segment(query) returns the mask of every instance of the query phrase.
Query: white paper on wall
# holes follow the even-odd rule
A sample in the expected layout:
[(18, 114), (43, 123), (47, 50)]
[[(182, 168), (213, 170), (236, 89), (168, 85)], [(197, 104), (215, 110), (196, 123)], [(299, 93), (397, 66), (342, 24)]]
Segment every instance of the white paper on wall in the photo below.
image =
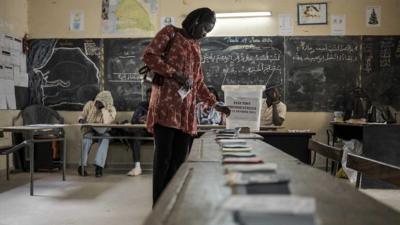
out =
[(162, 28), (168, 25), (175, 25), (175, 17), (169, 16), (163, 16), (165, 17), (161, 17), (160, 22), (161, 28)]
[(367, 6), (366, 11), (366, 26), (369, 27), (380, 27), (381, 25), (381, 6)]
[(14, 82), (13, 80), (4, 79), (0, 79), (0, 109), (16, 109), (15, 93)]
[(21, 54), (19, 55), (20, 65), (20, 70), (21, 72), (25, 72), (27, 71), (26, 68), (27, 67), (26, 62), (26, 56), (25, 54)]
[(24, 87), (28, 87), (29, 77), (28, 79), (28, 74), (25, 72), (20, 72), (18, 76), (14, 76), (14, 80), (15, 86)]
[(279, 35), (286, 36), (288, 36), (293, 34), (293, 27), (292, 16), (289, 14), (280, 14), (279, 17)]
[(346, 34), (346, 16), (344, 15), (332, 15), (331, 18), (331, 34), (334, 35), (342, 35), (342, 36)]
[(3, 69), (1, 74), (0, 75), (0, 79), (13, 80), (13, 66), (9, 65), (5, 65), (4, 67), (3, 65)]
[(8, 50), (9, 52), (12, 48), (14, 39), (12, 36), (8, 35), (4, 35), (4, 49)]
[(14, 38), (13, 43), (13, 49), (18, 52), (22, 52), (22, 40), (17, 38)]
[(73, 31), (84, 31), (84, 11), (80, 10), (70, 11), (70, 30)]
[(11, 52), (8, 50), (2, 49), (1, 53), (0, 53), (1, 55), (3, 65), (4, 64), (11, 64)]

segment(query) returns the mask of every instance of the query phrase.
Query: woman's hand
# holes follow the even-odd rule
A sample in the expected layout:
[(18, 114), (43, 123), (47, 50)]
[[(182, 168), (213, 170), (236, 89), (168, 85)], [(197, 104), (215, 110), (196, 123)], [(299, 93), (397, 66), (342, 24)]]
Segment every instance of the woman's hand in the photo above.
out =
[(230, 115), (231, 111), (227, 106), (217, 105), (219, 104), (215, 105), (215, 109), (219, 112), (223, 113), (228, 117)]

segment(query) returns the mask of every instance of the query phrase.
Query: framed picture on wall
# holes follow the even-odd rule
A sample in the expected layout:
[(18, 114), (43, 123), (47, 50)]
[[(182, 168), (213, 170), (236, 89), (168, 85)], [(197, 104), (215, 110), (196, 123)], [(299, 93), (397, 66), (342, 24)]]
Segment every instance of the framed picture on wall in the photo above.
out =
[(327, 18), (327, 3), (298, 3), (297, 5), (298, 25), (311, 25), (326, 24), (328, 23)]

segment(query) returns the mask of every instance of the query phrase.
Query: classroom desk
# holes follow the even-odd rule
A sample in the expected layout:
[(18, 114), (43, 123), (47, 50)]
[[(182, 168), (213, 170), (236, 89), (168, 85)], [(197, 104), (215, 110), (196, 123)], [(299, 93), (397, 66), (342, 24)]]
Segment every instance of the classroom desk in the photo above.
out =
[(335, 140), (338, 138), (340, 138), (344, 140), (356, 139), (360, 141), (362, 141), (363, 137), (363, 127), (368, 124), (364, 123), (358, 123), (338, 122), (330, 122), (331, 125), (333, 129), (333, 140)]
[(307, 164), (311, 164), (311, 154), (308, 148), (308, 142), (311, 137), (316, 134), (315, 132), (309, 131), (286, 131), (282, 130), (276, 131), (265, 131), (261, 130), (262, 131), (255, 132), (263, 137), (265, 142), (293, 156), (298, 159)]
[(35, 139), (35, 135), (44, 134), (49, 131), (56, 129), (62, 129), (70, 125), (60, 124), (56, 124), (52, 125), (48, 124), (36, 124), (31, 125), (21, 126), (16, 126), (0, 127), (0, 130), (7, 132), (18, 133), (22, 133), (24, 138), (28, 143), (28, 147), (30, 159), (30, 196), (34, 195), (34, 151), (35, 151), (34, 147), (34, 143), (53, 141), (63, 141), (63, 151), (62, 164), (63, 162), (62, 171), (62, 180), (65, 181), (66, 161), (66, 142), (65, 137), (61, 138), (41, 139)]
[[(400, 142), (400, 125), (396, 124), (389, 124), (369, 123), (357, 124), (345, 122), (332, 122), (334, 138), (340, 138), (345, 140), (356, 139), (363, 143), (362, 156), (389, 164), (400, 166), (400, 156), (399, 152)], [(399, 188), (395, 186), (387, 184), (381, 181), (364, 176), (361, 182), (361, 188)]]
[[(90, 123), (86, 123), (84, 124), (75, 124), (72, 126), (79, 126), (83, 128), (85, 127), (88, 128), (105, 128), (112, 129), (110, 128), (125, 129), (142, 129), (146, 128), (146, 124), (129, 124), (131, 123), (123, 124), (108, 124)], [(131, 135), (115, 136), (104, 136), (98, 135), (100, 136), (93, 136), (89, 138), (94, 139), (129, 139), (150, 140), (154, 140), (154, 138), (153, 137), (145, 136), (135, 136)], [(83, 165), (83, 146), (82, 144), (81, 153), (81, 165)], [(81, 167), (82, 171), (82, 175), (84, 172), (84, 167)], [(84, 138), (84, 133), (82, 133), (82, 141)]]
[[(270, 145), (259, 140), (249, 140), (248, 143), (252, 145), (255, 153), (267, 162), (277, 163), (278, 167), (277, 172), (286, 175), (291, 180), (289, 184), (291, 194), (316, 198), (316, 218), (324, 225), (370, 225), (375, 224), (396, 225), (400, 224), (400, 213), (360, 192), (345, 181), (334, 177), (322, 171), (302, 163), (298, 160)], [(233, 225), (228, 221), (215, 223), (215, 218), (221, 215), (221, 205), (231, 194), (230, 189), (225, 186), (225, 179), (223, 173), (223, 167), (221, 163), (221, 156), (214, 153), (220, 153), (218, 144), (214, 140), (216, 135), (207, 133), (199, 140), (195, 140), (193, 147), (197, 148), (202, 138), (204, 143), (203, 154), (203, 159), (209, 159), (208, 161), (194, 160), (185, 162), (179, 169), (161, 196), (150, 215), (145, 220), (145, 225), (170, 225), (174, 224), (197, 225), (216, 224), (221, 225)], [(198, 149), (190, 154), (200, 154)]]

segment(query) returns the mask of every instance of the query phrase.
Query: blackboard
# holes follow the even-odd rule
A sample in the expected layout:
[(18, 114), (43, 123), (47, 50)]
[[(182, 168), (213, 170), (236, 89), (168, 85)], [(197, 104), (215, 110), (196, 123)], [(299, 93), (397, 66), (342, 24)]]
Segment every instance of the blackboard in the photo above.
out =
[(202, 52), (202, 61), (203, 71), (205, 78), (205, 83), (216, 88), (221, 98), (222, 96), (221, 85), (234, 85), (236, 84), (251, 85), (283, 86), (284, 80), (284, 56), (283, 52), (284, 48), (283, 37), (210, 37), (204, 39), (201, 44)]
[(145, 47), (150, 43), (151, 39), (138, 38), (140, 39), (104, 39), (104, 67), (105, 71), (104, 80), (105, 90), (110, 90), (114, 98), (114, 104), (117, 110), (129, 111), (134, 110), (139, 102), (143, 100), (142, 96), (144, 96), (145, 91), (148, 87), (142, 83), (142, 78), (138, 72), (139, 69), (143, 64), (140, 59), (142, 53)]
[(58, 110), (81, 110), (87, 101), (93, 99), (99, 90), (100, 78), (100, 39), (47, 39), (45, 40), (32, 40), (30, 43), (30, 51), (27, 58), (28, 73), (29, 77), (30, 100), (30, 104), (43, 104)]
[[(208, 37), (201, 41), (202, 53), (202, 66), (206, 84), (214, 86), (222, 97), (221, 85), (238, 84), (249, 84), (273, 86), (278, 85), (289, 111), (326, 111), (341, 110), (345, 96), (361, 83), (367, 94), (374, 101), (386, 102), (400, 110), (400, 51), (399, 36), (339, 36), (258, 37)], [(149, 85), (142, 82), (137, 70), (144, 64), (139, 60), (144, 48), (152, 38), (130, 38), (128, 39), (39, 39), (31, 41), (28, 57), (29, 97), (19, 96), (22, 102), (29, 98), (29, 104), (45, 104), (55, 109), (68, 110), (81, 110), (85, 102), (93, 98), (100, 87), (111, 91), (118, 111), (133, 111), (142, 98)]]
[(286, 102), (289, 111), (332, 111), (341, 106), (345, 94), (353, 89), (360, 74), (360, 37), (287, 37), (285, 41), (285, 58), (286, 80), (285, 84), (286, 92)]
[(362, 42), (362, 47), (363, 51), (362, 56), (362, 74), (361, 78), (363, 87), (367, 95), (371, 101), (392, 106), (398, 110), (400, 110), (400, 36), (364, 36)]

